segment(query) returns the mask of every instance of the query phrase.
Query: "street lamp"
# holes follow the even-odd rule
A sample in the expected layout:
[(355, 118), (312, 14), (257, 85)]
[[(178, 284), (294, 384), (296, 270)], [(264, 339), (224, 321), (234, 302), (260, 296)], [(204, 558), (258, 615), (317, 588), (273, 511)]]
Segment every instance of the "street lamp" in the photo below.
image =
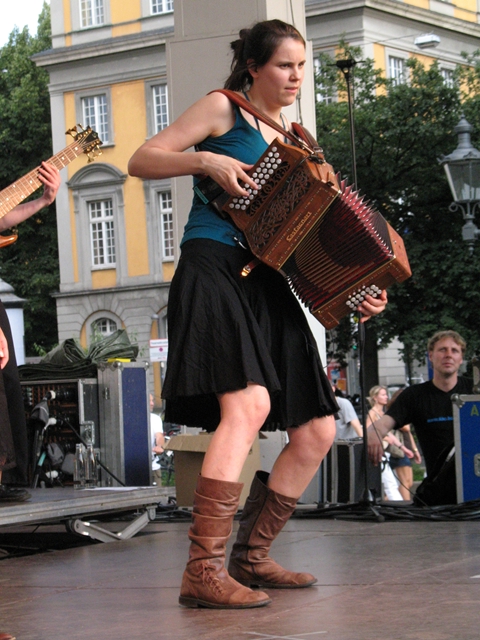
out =
[(480, 232), (474, 221), (476, 211), (480, 202), (480, 151), (473, 147), (471, 143), (470, 135), (473, 128), (463, 115), (454, 130), (458, 137), (458, 146), (450, 155), (439, 157), (439, 162), (443, 165), (454, 201), (449, 207), (450, 211), (454, 212), (460, 209), (466, 224), (462, 228), (462, 237), (469, 247), (469, 252), (473, 253), (474, 244)]

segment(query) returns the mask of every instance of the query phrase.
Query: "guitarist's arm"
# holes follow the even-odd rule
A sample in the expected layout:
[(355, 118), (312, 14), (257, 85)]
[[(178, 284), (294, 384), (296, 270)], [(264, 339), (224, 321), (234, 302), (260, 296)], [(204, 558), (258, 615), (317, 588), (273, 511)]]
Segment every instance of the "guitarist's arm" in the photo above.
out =
[(61, 180), (59, 172), (52, 164), (43, 162), (39, 168), (38, 177), (44, 186), (43, 194), (37, 199), (20, 204), (3, 216), (0, 220), (0, 231), (16, 226), (53, 202), (55, 198), (59, 188)]

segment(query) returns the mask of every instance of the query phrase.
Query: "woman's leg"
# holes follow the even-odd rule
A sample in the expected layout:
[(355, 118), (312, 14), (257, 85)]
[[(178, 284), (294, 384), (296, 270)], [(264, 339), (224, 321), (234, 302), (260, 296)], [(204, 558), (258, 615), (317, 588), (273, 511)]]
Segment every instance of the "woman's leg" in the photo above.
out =
[(410, 490), (413, 484), (413, 470), (411, 466), (399, 466), (394, 470), (394, 474), (397, 476), (399, 483), (399, 490), (402, 496), (403, 500), (412, 500), (412, 496)]
[(269, 412), (269, 395), (265, 388), (250, 384), (246, 389), (224, 394), (219, 399), (221, 410), (221, 420), (207, 451), (197, 484), (192, 515), (192, 524), (189, 531), (190, 546), (188, 563), (183, 576), (179, 603), (189, 607), (230, 608), (247, 608), (263, 606), (271, 601), (262, 591), (253, 591), (232, 579), (225, 568), (226, 544), (231, 534), (233, 520), (238, 508), (242, 485), (238, 480), (244, 463), (254, 440)]
[(205, 456), (201, 472), (203, 476), (211, 478), (233, 482), (238, 482), (243, 466), (254, 441), (260, 429), (264, 423), (270, 411), (270, 398), (266, 388), (255, 384), (249, 384), (246, 388), (237, 391), (226, 393), (219, 397), (221, 413), (221, 420), (214, 434)]
[(299, 427), (288, 429), (289, 442), (279, 455), (270, 474), (268, 484), (269, 488), (283, 495), (298, 499), (306, 489), (332, 445), (336, 433), (334, 416), (326, 416), (321, 418), (316, 418)]
[(249, 496), (243, 509), (236, 541), (233, 547), (229, 565), (229, 572), (236, 580), (248, 586), (257, 586), (275, 588), (297, 588), (308, 587), (316, 582), (316, 578), (308, 573), (287, 571), (268, 556), (273, 541), (282, 529), (295, 509), (297, 501), (307, 487), (332, 444), (335, 434), (335, 424), (333, 416), (316, 419), (298, 428), (289, 430), (289, 443), (283, 450), (275, 463), (271, 474), (262, 471), (257, 473), (252, 484)]

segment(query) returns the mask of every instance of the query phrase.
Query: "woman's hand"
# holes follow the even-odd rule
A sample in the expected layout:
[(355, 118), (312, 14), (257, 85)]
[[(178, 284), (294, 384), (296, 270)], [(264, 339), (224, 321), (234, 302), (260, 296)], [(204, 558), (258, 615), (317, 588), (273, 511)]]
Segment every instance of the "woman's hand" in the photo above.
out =
[(365, 322), (371, 317), (380, 313), (384, 310), (386, 306), (388, 301), (387, 294), (386, 290), (383, 290), (379, 297), (375, 298), (369, 295), (367, 295), (364, 301), (359, 305), (357, 309), (362, 314), (360, 320), (361, 323)]
[(43, 206), (48, 206), (55, 200), (61, 181), (60, 174), (56, 167), (46, 162), (42, 162), (39, 168), (38, 176), (44, 187), (43, 195), (39, 199), (44, 203)]
[(255, 190), (260, 188), (251, 177), (246, 173), (253, 165), (246, 164), (228, 156), (221, 155), (209, 152), (199, 152), (203, 155), (204, 170), (213, 180), (232, 196), (247, 196), (248, 192), (242, 187), (245, 183)]

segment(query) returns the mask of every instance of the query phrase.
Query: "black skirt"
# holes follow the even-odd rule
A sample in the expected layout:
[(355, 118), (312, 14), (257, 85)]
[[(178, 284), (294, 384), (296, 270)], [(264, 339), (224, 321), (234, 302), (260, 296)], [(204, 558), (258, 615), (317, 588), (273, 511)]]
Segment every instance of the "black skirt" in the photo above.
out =
[(272, 409), (262, 429), (273, 430), (299, 426), (314, 418), (334, 414), (338, 408), (329, 382), (323, 370), (317, 347), (304, 312), (283, 276), (270, 267), (260, 264), (246, 277), (241, 277), (241, 269), (254, 258), (249, 251), (214, 241), (201, 239), (186, 242), (170, 288), (168, 308), (168, 326), (169, 348), (166, 375), (162, 394), (166, 401), (165, 421), (214, 431), (220, 420), (220, 410), (216, 395), (245, 388), (249, 382), (266, 387), (270, 395)]

